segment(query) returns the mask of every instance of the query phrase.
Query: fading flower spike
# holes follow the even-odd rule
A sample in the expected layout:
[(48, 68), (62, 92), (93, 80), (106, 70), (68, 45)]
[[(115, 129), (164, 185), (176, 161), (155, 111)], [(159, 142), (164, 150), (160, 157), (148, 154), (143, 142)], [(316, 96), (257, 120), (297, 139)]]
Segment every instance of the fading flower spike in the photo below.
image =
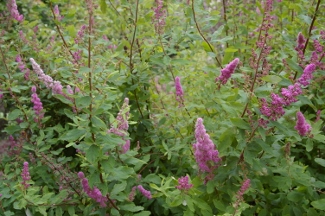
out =
[(215, 79), (216, 82), (219, 81), (222, 83), (220, 84), (226, 84), (226, 83), (231, 76), (232, 72), (233, 74), (239, 62), (239, 58), (235, 58), (232, 62), (229, 63), (226, 67), (221, 70), (221, 72), (220, 76)]
[(58, 5), (55, 5), (54, 10), (54, 14), (56, 15), (56, 19), (59, 21), (61, 21), (63, 18), (64, 17), (60, 15), (60, 11), (59, 10)]
[(116, 125), (115, 127), (112, 123), (111, 129), (108, 130), (108, 133), (113, 133), (119, 136), (124, 137), (127, 135), (128, 126), (129, 110), (130, 110), (129, 103), (129, 99), (125, 97), (124, 102), (116, 118)]
[(176, 100), (180, 102), (184, 101), (183, 100), (184, 93), (180, 82), (180, 77), (177, 76), (175, 79), (175, 83), (176, 95)]
[(310, 124), (307, 123), (303, 114), (299, 111), (296, 116), (297, 116), (297, 120), (296, 125), (294, 128), (298, 131), (299, 135), (304, 136), (305, 136), (311, 131), (311, 127)]
[(24, 162), (23, 165), (23, 170), (21, 174), (23, 181), (22, 183), (25, 189), (26, 189), (30, 186), (27, 182), (31, 179), (29, 171), (29, 166), (28, 162)]

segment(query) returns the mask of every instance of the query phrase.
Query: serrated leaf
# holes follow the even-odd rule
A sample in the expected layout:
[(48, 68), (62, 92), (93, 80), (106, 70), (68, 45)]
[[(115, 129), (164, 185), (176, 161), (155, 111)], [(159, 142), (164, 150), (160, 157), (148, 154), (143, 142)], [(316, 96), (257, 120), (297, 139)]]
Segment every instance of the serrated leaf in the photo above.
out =
[(89, 106), (91, 102), (91, 98), (89, 96), (86, 96), (82, 97), (76, 98), (75, 103), (76, 101), (76, 105), (78, 109), (82, 108), (87, 107)]
[(110, 194), (112, 195), (116, 195), (123, 191), (123, 189), (124, 191), (127, 185), (126, 181), (123, 181), (123, 182), (119, 184), (115, 184), (113, 188), (113, 189)]
[(105, 123), (100, 119), (96, 116), (93, 116), (91, 120), (93, 125), (94, 126), (99, 128), (103, 130), (106, 130), (107, 128)]
[(68, 194), (69, 194), (67, 190), (61, 190), (57, 195), (50, 199), (50, 203), (53, 205), (58, 204), (65, 200), (67, 198)]
[(99, 158), (100, 160), (100, 149), (99, 147), (95, 145), (91, 145), (87, 151), (86, 152), (86, 157), (91, 163), (95, 163)]
[(8, 114), (8, 120), (10, 121), (15, 120), (23, 113), (18, 109), (16, 109), (12, 111)]
[(242, 119), (240, 118), (232, 118), (230, 119), (233, 124), (234, 125), (238, 127), (239, 128), (248, 130), (251, 129), (250, 125)]

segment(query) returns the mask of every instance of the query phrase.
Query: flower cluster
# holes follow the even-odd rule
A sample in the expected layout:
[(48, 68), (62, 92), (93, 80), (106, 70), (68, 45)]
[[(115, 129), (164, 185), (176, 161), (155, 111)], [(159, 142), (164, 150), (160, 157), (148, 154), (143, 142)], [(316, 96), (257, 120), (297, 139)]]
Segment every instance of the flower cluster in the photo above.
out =
[(221, 72), (220, 76), (215, 79), (216, 82), (219, 81), (222, 83), (220, 84), (226, 84), (226, 83), (231, 76), (231, 74), (233, 74), (239, 62), (239, 60), (240, 59), (236, 58), (234, 60), (229, 63), (226, 67), (221, 70)]
[(26, 66), (24, 62), (22, 60), (20, 55), (17, 55), (15, 60), (18, 64), (18, 68), (19, 68), (21, 72), (25, 73), (24, 76), (25, 80), (28, 80), (29, 79), (29, 75), (30, 71)]
[(163, 10), (163, 1), (161, 0), (156, 0), (156, 6), (157, 7), (153, 8), (154, 13), (153, 22), (155, 26), (155, 29), (158, 34), (161, 34), (166, 23), (165, 24), (166, 14), (166, 10)]
[(31, 94), (32, 99), (31, 100), (34, 105), (33, 108), (35, 113), (37, 117), (35, 119), (36, 122), (38, 122), (43, 118), (44, 114), (42, 111), (43, 109), (42, 103), (36, 92), (36, 87), (34, 86), (32, 86), (31, 90), (32, 92), (32, 96)]
[(48, 89), (52, 89), (52, 93), (55, 94), (63, 94), (62, 89), (63, 88), (60, 82), (61, 81), (55, 81), (49, 76), (44, 73), (40, 66), (40, 65), (37, 64), (33, 58), (30, 58), (34, 72), (38, 75), (39, 80), (41, 80)]
[(151, 192), (145, 189), (144, 189), (142, 185), (138, 185), (137, 187), (138, 189), (142, 194), (144, 196), (148, 199), (151, 199), (152, 197)]
[(297, 112), (296, 117), (297, 115), (297, 119), (296, 126), (294, 127), (298, 132), (301, 136), (305, 136), (311, 131), (311, 127), (310, 124), (307, 123), (305, 119), (303, 114), (301, 112)]
[(126, 153), (129, 150), (130, 146), (130, 141), (126, 139), (127, 132), (129, 125), (128, 126), (129, 110), (130, 110), (129, 103), (129, 99), (125, 97), (124, 102), (116, 118), (116, 124), (112, 124), (111, 128), (106, 132), (111, 133), (113, 133), (121, 137), (124, 141), (125, 139), (125, 143), (122, 147), (122, 153)]
[(24, 16), (20, 14), (19, 13), (18, 8), (17, 10), (17, 5), (15, 0), (9, 0), (7, 4), (7, 8), (10, 13), (12, 18), (13, 18), (19, 22), (22, 22), (24, 18)]
[(183, 176), (185, 177), (180, 177), (178, 180), (178, 185), (175, 187), (180, 190), (184, 190), (186, 191), (193, 187), (193, 184), (189, 184), (189, 177), (187, 176)]
[(89, 185), (88, 180), (85, 176), (83, 172), (79, 172), (78, 175), (78, 176), (81, 180), (82, 186), (84, 190), (89, 197), (93, 199), (100, 204), (101, 207), (105, 207), (107, 206), (106, 204), (108, 200), (105, 196), (103, 196), (100, 190), (96, 187), (95, 186), (92, 190)]
[(181, 103), (183, 102), (183, 98), (184, 94), (180, 81), (180, 77), (177, 76), (175, 79), (175, 83), (176, 95), (176, 100)]
[(84, 35), (85, 31), (87, 27), (86, 25), (82, 25), (80, 29), (77, 34), (76, 38), (74, 39), (76, 44), (78, 44), (82, 39)]
[[(281, 93), (282, 97), (274, 93), (271, 93), (271, 98), (272, 100), (270, 104), (268, 104), (265, 98), (261, 98), (261, 107), (260, 109), (261, 113), (269, 119), (275, 121), (279, 118), (283, 116), (285, 114), (284, 107), (289, 105), (297, 101), (297, 96), (302, 94), (302, 89), (303, 85), (305, 87), (309, 85), (312, 78), (312, 74), (315, 70), (316, 68), (315, 64), (310, 64), (305, 67), (305, 68), (302, 75), (301, 76), (297, 81), (297, 82), (292, 85), (290, 85), (286, 88), (281, 88)], [(263, 122), (262, 126), (267, 126), (265, 125), (269, 122), (265, 121), (260, 121)]]
[(29, 166), (28, 162), (24, 162), (23, 165), (23, 170), (21, 174), (23, 182), (22, 183), (25, 189), (26, 189), (30, 186), (27, 182), (31, 179), (29, 171)]
[(247, 191), (250, 186), (250, 179), (246, 179), (242, 184), (241, 187), (237, 193), (236, 198), (237, 198), (235, 206), (237, 207), (242, 200), (243, 200), (243, 196), (246, 191)]
[(59, 10), (58, 5), (55, 5), (54, 9), (54, 13), (56, 17), (57, 20), (60, 21), (63, 19), (63, 16), (60, 15), (60, 11)]
[(211, 172), (218, 167), (218, 163), (222, 160), (219, 158), (219, 154), (218, 150), (215, 149), (215, 146), (210, 137), (206, 132), (205, 128), (203, 124), (203, 120), (202, 118), (198, 118), (195, 127), (195, 134), (196, 142), (193, 146), (195, 152), (194, 153), (195, 158), (201, 172)]

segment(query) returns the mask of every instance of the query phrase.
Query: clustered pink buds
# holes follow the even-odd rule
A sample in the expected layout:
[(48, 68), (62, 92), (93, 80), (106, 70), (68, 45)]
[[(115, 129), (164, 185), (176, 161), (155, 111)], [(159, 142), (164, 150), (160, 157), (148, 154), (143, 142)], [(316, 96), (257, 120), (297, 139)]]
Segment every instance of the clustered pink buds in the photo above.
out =
[(250, 179), (246, 179), (242, 184), (242, 185), (239, 191), (238, 191), (236, 196), (237, 200), (235, 205), (238, 206), (241, 201), (243, 200), (243, 196), (245, 192), (249, 189), (250, 185)]
[(133, 186), (129, 195), (129, 201), (133, 202), (132, 201), (134, 200), (137, 187), (135, 185), (134, 188)]
[(138, 189), (142, 194), (144, 196), (148, 199), (152, 199), (152, 197), (151, 192), (145, 189), (144, 189), (142, 185), (138, 185), (137, 187)]
[(311, 127), (310, 124), (307, 123), (303, 114), (299, 111), (298, 113), (297, 111), (296, 117), (297, 115), (297, 119), (296, 126), (294, 127), (298, 132), (301, 136), (305, 136), (311, 131)]
[(61, 81), (54, 81), (51, 76), (45, 75), (45, 74), (41, 68), (40, 65), (37, 64), (33, 58), (30, 58), (34, 72), (38, 75), (39, 80), (43, 82), (45, 86), (49, 89), (52, 89), (52, 93), (55, 94), (63, 94), (62, 89), (63, 88), (60, 82)]
[(184, 190), (186, 191), (193, 187), (193, 184), (189, 184), (189, 177), (187, 176), (183, 176), (185, 177), (180, 177), (178, 180), (178, 185), (175, 187), (180, 190)]
[(77, 50), (76, 52), (72, 52), (74, 53), (72, 54), (74, 59), (73, 63), (78, 64), (78, 63), (81, 58), (82, 50)]
[(163, 0), (156, 0), (156, 6), (157, 7), (153, 8), (154, 13), (153, 22), (155, 26), (155, 29), (158, 34), (161, 34), (166, 23), (165, 24), (166, 14), (166, 10), (163, 10)]
[(29, 166), (28, 162), (24, 162), (23, 165), (23, 170), (21, 174), (23, 182), (22, 183), (22, 184), (26, 190), (30, 185), (27, 182), (31, 179), (29, 171), (29, 167), (28, 164)]
[(84, 190), (89, 197), (93, 199), (100, 204), (101, 207), (105, 207), (107, 206), (106, 204), (108, 200), (107, 197), (103, 196), (100, 190), (96, 187), (95, 186), (92, 190), (89, 185), (88, 180), (85, 176), (83, 172), (79, 172), (78, 175), (78, 176), (81, 180), (82, 186)]
[(183, 102), (183, 98), (184, 94), (180, 81), (180, 77), (177, 76), (175, 79), (175, 83), (176, 95), (176, 100), (180, 102), (181, 103)]
[(76, 38), (74, 39), (76, 44), (78, 44), (82, 39), (84, 35), (85, 31), (87, 27), (86, 25), (82, 25), (80, 29), (77, 34)]
[(8, 10), (10, 13), (12, 18), (13, 18), (19, 22), (22, 22), (24, 18), (24, 16), (20, 14), (19, 13), (18, 8), (17, 10), (17, 5), (15, 0), (8, 0), (7, 6)]
[(42, 111), (43, 110), (42, 103), (36, 92), (36, 87), (34, 86), (32, 86), (32, 96), (31, 94), (32, 98), (31, 100), (34, 105), (33, 108), (35, 113), (37, 117), (35, 119), (36, 122), (38, 122), (43, 118), (44, 114)]
[(297, 80), (298, 83), (304, 86), (308, 86), (310, 82), (310, 81), (313, 77), (312, 74), (316, 69), (316, 65), (314, 64), (310, 64), (306, 66), (301, 77)]
[(129, 151), (130, 147), (130, 140), (126, 140), (126, 142), (122, 147), (122, 153), (124, 154)]
[(305, 47), (305, 44), (306, 40), (302, 33), (300, 32), (297, 37), (297, 47), (296, 45), (295, 49), (297, 52), (300, 65), (302, 66), (302, 61), (303, 61), (305, 57), (304, 58), (304, 53), (303, 51)]
[(201, 172), (211, 172), (218, 167), (218, 163), (222, 160), (219, 158), (219, 154), (218, 150), (215, 149), (215, 146), (210, 137), (206, 132), (206, 130), (203, 124), (203, 120), (202, 118), (198, 118), (195, 127), (195, 134), (196, 142), (193, 146), (195, 152), (194, 153), (195, 158)]
[(59, 10), (58, 5), (55, 5), (54, 9), (54, 13), (56, 17), (57, 20), (60, 21), (63, 19), (63, 16), (60, 15), (60, 11)]
[(234, 72), (239, 62), (239, 60), (240, 59), (236, 58), (234, 60), (229, 63), (226, 67), (221, 70), (221, 72), (220, 76), (215, 79), (216, 82), (219, 81), (222, 83), (220, 84), (226, 84), (226, 83), (231, 76)]
[(288, 88), (282, 88), (281, 93), (283, 97), (283, 99), (284, 105), (288, 106), (289, 105), (292, 103), (296, 102), (297, 100), (296, 98), (297, 96), (302, 94), (302, 91), (300, 86), (299, 83), (296, 83), (293, 85), (288, 86)]

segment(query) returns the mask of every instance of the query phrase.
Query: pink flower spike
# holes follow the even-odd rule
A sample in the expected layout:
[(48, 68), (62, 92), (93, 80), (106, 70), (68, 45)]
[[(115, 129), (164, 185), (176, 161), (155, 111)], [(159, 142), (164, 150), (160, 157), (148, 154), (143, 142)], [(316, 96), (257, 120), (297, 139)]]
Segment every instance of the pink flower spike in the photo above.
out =
[(183, 176), (185, 177), (180, 177), (178, 180), (178, 185), (175, 187), (180, 190), (184, 190), (186, 191), (193, 187), (193, 184), (189, 184), (189, 177), (187, 176)]
[(215, 81), (220, 81), (222, 85), (223, 84), (227, 84), (226, 83), (231, 76), (234, 72), (239, 62), (239, 58), (235, 58), (234, 60), (227, 65), (226, 66), (226, 67), (221, 70), (221, 73), (219, 77), (217, 77)]
[(297, 120), (296, 125), (294, 128), (296, 129), (301, 136), (305, 136), (311, 131), (311, 127), (310, 124), (307, 123), (303, 114), (299, 111), (296, 116), (297, 116)]
[(305, 49), (304, 48), (304, 47), (306, 40), (302, 33), (300, 32), (297, 37), (297, 45), (295, 49), (298, 51), (299, 50)]
[(304, 70), (302, 75), (301, 76), (297, 81), (297, 82), (306, 87), (307, 86), (310, 84), (310, 81), (313, 77), (312, 73), (316, 70), (316, 65), (314, 64), (310, 64), (306, 66)]
[(9, 0), (7, 4), (8, 11), (10, 12), (12, 18), (13, 18), (19, 22), (22, 22), (24, 18), (24, 16), (20, 14), (19, 13), (16, 2), (15, 0)]
[(23, 170), (21, 174), (23, 181), (22, 183), (25, 189), (26, 189), (30, 186), (27, 182), (31, 179), (29, 172), (29, 168), (28, 164), (29, 166), (28, 162), (24, 162), (23, 165)]
[(151, 192), (145, 189), (144, 189), (142, 185), (138, 185), (137, 187), (138, 189), (142, 194), (144, 196), (148, 199), (152, 199), (152, 197)]

